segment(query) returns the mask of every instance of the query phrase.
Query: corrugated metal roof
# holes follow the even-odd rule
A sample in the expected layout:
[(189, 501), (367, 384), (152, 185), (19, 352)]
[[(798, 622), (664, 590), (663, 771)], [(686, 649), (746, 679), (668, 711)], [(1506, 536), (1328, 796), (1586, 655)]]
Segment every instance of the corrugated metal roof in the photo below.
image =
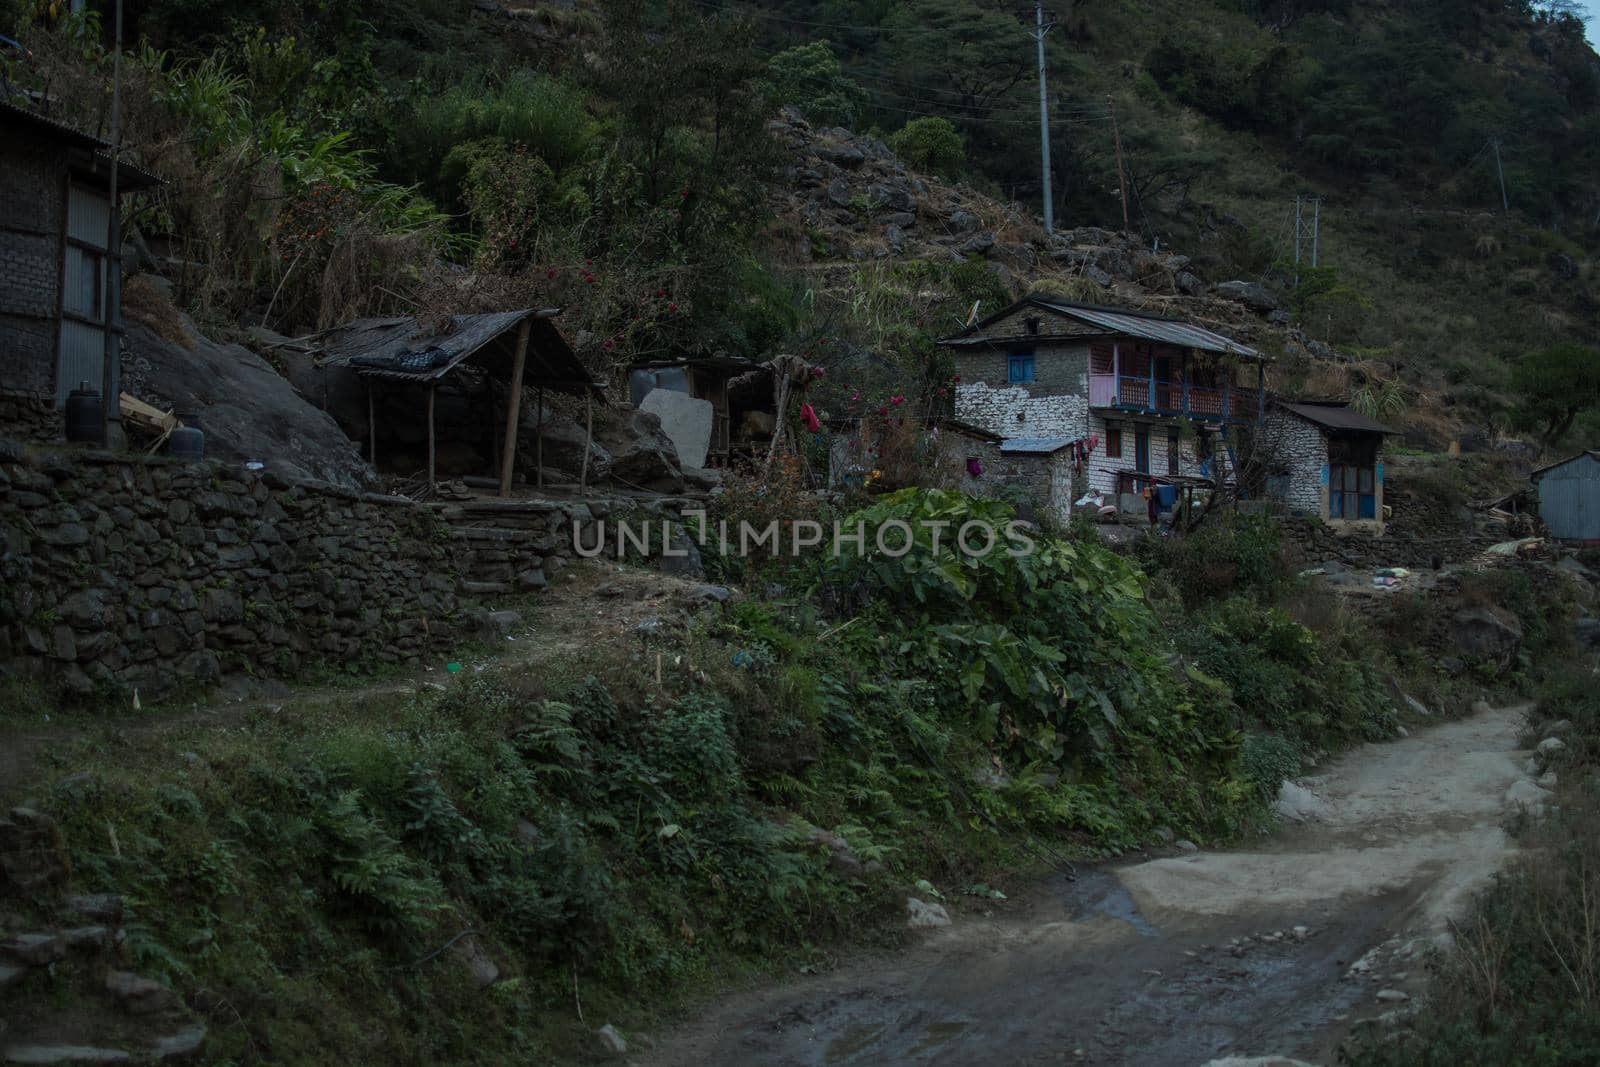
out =
[(1600, 459), (1600, 451), (1592, 450), (1587, 450), (1535, 469), (1529, 475), (1530, 479), (1536, 482), (1546, 473), (1586, 457), (1594, 459)]
[(1035, 437), (1031, 438), (1006, 438), (1000, 445), (1000, 451), (1004, 454), (1051, 454), (1078, 442), (1081, 438), (1067, 437)]
[(1280, 401), (1277, 406), (1306, 420), (1330, 429), (1357, 432), (1396, 434), (1401, 432), (1376, 421), (1342, 404), (1327, 404), (1295, 403)]
[(1259, 360), (1264, 358), (1259, 351), (1204, 328), (1183, 321), (1147, 315), (1127, 310), (1107, 309), (1035, 299), (1036, 304), (1095, 325), (1114, 333), (1177, 346)]
[[(1266, 360), (1265, 356), (1256, 349), (1204, 328), (1181, 320), (1128, 309), (1078, 304), (1052, 299), (1047, 294), (1030, 294), (964, 330), (956, 336), (943, 339), (938, 343), (949, 346), (968, 346), (988, 344), (995, 340), (982, 335), (981, 331), (1026, 304), (1079, 320), (1108, 333), (1205, 351), (1233, 355), (1245, 359)], [(1072, 338), (1052, 338), (1047, 335), (1004, 340), (1068, 341)]]
[[(109, 167), (111, 145), (98, 137), (81, 131), (40, 113), (0, 98), (0, 121), (14, 121), (33, 128), (38, 132), (70, 146), (90, 150), (90, 156), (83, 160), (96, 171)], [(124, 192), (163, 184), (161, 178), (123, 158), (119, 163), (119, 184)]]
[(524, 377), (525, 382), (569, 392), (600, 388), (551, 321), (559, 309), (523, 309), (509, 312), (452, 316), (450, 329), (443, 333), (426, 332), (413, 316), (356, 320), (326, 333), (318, 340), (317, 357), (319, 365), (352, 367), (364, 376), (421, 383), (438, 381), (481, 351), (499, 377), (508, 377), (515, 346), (514, 329), (527, 319), (532, 330)]

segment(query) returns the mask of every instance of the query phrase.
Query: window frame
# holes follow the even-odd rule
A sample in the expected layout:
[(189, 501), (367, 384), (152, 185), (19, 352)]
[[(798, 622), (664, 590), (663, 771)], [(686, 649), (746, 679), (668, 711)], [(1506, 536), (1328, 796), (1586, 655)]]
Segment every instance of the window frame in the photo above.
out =
[(1122, 459), (1122, 431), (1120, 426), (1108, 426), (1106, 430), (1105, 455), (1107, 459)]
[[(1013, 352), (1008, 354), (1007, 384), (1011, 385), (1022, 384), (1033, 384), (1036, 379), (1036, 369), (1035, 356), (1033, 352)], [(1026, 377), (1018, 377), (1018, 367), (1025, 368)]]

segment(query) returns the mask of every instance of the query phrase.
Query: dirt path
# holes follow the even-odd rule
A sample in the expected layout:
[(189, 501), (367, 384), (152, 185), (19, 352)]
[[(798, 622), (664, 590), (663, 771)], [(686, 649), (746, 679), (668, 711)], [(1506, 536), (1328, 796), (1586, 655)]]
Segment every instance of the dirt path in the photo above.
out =
[(1076, 881), (1054, 880), (1021, 909), (988, 919), (967, 911), (909, 952), (856, 964), (794, 986), (735, 998), (632, 1060), (638, 1065), (786, 1065), (1047, 1063), (1196, 1065), (1224, 1057), (1282, 1056), (1327, 1063), (1355, 1021), (1394, 1010), (1422, 985), (1424, 954), (1467, 898), (1512, 852), (1500, 825), (1509, 787), (1524, 777), (1516, 737), (1525, 709), (1511, 707), (1428, 729), (1396, 742), (1357, 748), (1319, 777), (1302, 780), (1305, 818), (1256, 851), (1181, 854), (1087, 872)]

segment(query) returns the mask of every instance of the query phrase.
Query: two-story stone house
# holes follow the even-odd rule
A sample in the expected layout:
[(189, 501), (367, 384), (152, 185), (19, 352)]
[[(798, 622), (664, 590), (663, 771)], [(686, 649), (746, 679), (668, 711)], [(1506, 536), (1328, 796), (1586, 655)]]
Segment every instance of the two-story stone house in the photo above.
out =
[(955, 399), (955, 417), (1008, 439), (1027, 439), (1034, 454), (1048, 457), (1055, 491), (1050, 500), (1037, 502), (1065, 521), (1074, 495), (1090, 490), (1103, 493), (1129, 510), (1144, 509), (1139, 493), (1152, 483), (1202, 479), (1225, 485), (1235, 480), (1237, 456), (1230, 457), (1241, 424), (1258, 425), (1265, 414), (1264, 356), (1254, 349), (1199, 326), (1143, 312), (1069, 303), (1047, 295), (1032, 294), (940, 343), (952, 354), (959, 379)]

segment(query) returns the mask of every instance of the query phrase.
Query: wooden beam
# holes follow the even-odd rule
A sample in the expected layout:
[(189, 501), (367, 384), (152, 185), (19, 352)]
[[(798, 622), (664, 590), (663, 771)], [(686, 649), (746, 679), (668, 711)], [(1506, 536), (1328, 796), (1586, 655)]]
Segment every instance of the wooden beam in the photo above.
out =
[(506, 430), (502, 448), (499, 494), (503, 498), (510, 495), (519, 421), (523, 381), (531, 331), (529, 320), (524, 320), (519, 328), (516, 351), (507, 400)]
[(537, 408), (536, 427), (536, 486), (542, 488), (544, 484), (542, 457), (542, 434), (544, 419), (543, 400), (544, 388), (541, 384), (536, 391), (536, 404)]
[(436, 386), (430, 384), (427, 394), (427, 402), (426, 406), (427, 414), (428, 452), (428, 484), (431, 491), (434, 487), (436, 482), (436, 446), (435, 423), (435, 402)]
[(376, 433), (374, 387), (372, 380), (368, 377), (367, 381), (369, 428), (369, 461), (376, 471)]

